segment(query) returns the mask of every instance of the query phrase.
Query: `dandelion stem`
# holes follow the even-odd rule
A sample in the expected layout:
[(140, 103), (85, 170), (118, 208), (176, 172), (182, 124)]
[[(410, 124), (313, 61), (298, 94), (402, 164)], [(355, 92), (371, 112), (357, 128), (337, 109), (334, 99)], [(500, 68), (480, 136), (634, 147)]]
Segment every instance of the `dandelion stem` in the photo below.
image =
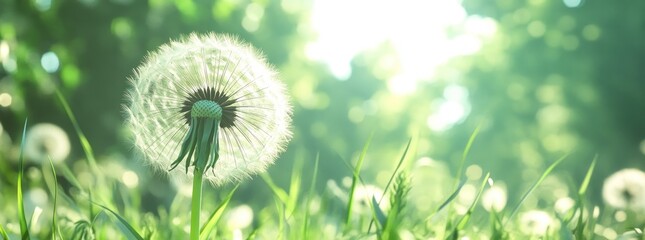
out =
[(194, 177), (192, 193), (191, 216), (191, 221), (190, 240), (199, 240), (200, 224), (201, 199), (202, 189), (202, 181), (203, 171), (199, 168), (194, 168)]

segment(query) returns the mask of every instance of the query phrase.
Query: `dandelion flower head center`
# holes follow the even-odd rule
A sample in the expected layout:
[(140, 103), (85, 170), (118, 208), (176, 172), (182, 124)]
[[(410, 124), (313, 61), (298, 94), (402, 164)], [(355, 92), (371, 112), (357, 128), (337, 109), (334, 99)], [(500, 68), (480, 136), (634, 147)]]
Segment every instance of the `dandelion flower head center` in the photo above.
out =
[(222, 118), (222, 109), (216, 102), (209, 100), (199, 100), (193, 104), (191, 111), (191, 117), (198, 118), (203, 118), (218, 119), (218, 120)]
[(187, 124), (190, 125), (191, 121), (191, 117), (196, 117), (193, 112), (197, 102), (204, 101), (209, 101), (220, 107), (220, 128), (230, 128), (234, 126), (238, 112), (236, 105), (237, 99), (222, 92), (222, 90), (217, 90), (213, 87), (203, 87), (194, 91), (187, 96), (183, 102), (179, 111), (183, 116)]

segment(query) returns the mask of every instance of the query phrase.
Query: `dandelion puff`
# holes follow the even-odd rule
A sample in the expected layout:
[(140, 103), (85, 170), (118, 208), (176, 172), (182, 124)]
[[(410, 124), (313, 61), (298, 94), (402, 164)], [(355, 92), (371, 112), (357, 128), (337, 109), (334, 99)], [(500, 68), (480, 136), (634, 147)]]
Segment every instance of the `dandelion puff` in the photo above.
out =
[(539, 210), (531, 210), (522, 214), (520, 218), (520, 230), (524, 233), (529, 235), (538, 236), (542, 236), (546, 234), (547, 230), (557, 228), (557, 223), (553, 221), (553, 220), (549, 214), (543, 211)]
[(482, 197), (482, 201), (481, 203), (485, 210), (489, 212), (499, 212), (503, 210), (506, 205), (507, 201), (507, 196), (506, 189), (499, 186), (495, 185), (490, 188), (484, 191)]
[(629, 168), (618, 171), (611, 175), (604, 181), (602, 194), (605, 202), (612, 207), (620, 209), (628, 209), (638, 211), (645, 211), (645, 172), (633, 168)]
[(30, 160), (37, 163), (48, 162), (50, 157), (54, 163), (59, 163), (65, 160), (68, 156), (71, 150), (69, 138), (65, 131), (58, 126), (50, 123), (40, 123), (32, 126), (27, 133), (26, 136), (24, 149), (25, 157)]
[[(275, 72), (258, 51), (232, 37), (212, 34), (204, 35), (192, 34), (187, 37), (161, 46), (157, 51), (150, 53), (142, 65), (138, 67), (131, 81), (131, 87), (126, 94), (128, 103), (125, 109), (128, 118), (127, 123), (132, 132), (135, 145), (150, 165), (162, 170), (167, 170), (171, 176), (192, 178), (194, 166), (203, 167), (204, 178), (216, 186), (229, 182), (235, 182), (266, 169), (284, 149), (291, 136), (289, 128), (291, 120), (291, 109), (282, 83), (278, 80)], [(220, 123), (215, 127), (213, 122), (202, 119), (217, 119)]]

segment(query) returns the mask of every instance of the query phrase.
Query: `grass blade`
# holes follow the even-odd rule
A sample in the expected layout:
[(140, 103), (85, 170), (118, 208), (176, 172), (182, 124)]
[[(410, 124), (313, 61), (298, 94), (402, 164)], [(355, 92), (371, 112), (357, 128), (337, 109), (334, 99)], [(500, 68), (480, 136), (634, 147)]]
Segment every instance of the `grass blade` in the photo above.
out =
[(19, 170), (17, 182), (17, 198), (19, 218), (21, 233), (22, 239), (30, 239), (30, 236), (26, 219), (24, 207), (23, 195), (22, 188), (24, 164), (24, 150), (26, 139), (26, 134), (27, 120), (25, 120), (23, 131), (23, 137), (21, 143), (19, 158)]
[(596, 164), (596, 162), (598, 155), (596, 155), (593, 160), (587, 172), (579, 190), (578, 193), (579, 196), (582, 197), (585, 195), (593, 172)]
[(439, 212), (455, 199), (458, 195), (463, 186), (465, 185), (466, 181), (465, 179), (462, 179), (454, 192), (439, 206), (435, 212)]
[(481, 126), (482, 125), (478, 125), (475, 129), (469, 138), (469, 139), (465, 148), (462, 154), (462, 157), (457, 170), (455, 181), (455, 187), (458, 186), (459, 182), (457, 181), (460, 181), (464, 166), (465, 166), (465, 162), (469, 152), (480, 130)]
[[(412, 140), (412, 138), (410, 138), (404, 150), (402, 155), (397, 164), (384, 189), (383, 188), (383, 192), (387, 192), (392, 182), (397, 174), (405, 159), (410, 148)], [(368, 227), (368, 232), (370, 232), (373, 224), (374, 223), (374, 219), (372, 219)], [(383, 194), (379, 199), (376, 204), (380, 204), (385, 196), (385, 194)]]
[(10, 239), (2, 225), (1, 223), (0, 225), (0, 236), (4, 237), (3, 238), (3, 239), (7, 240), (11, 240)]
[[(127, 221), (127, 220), (122, 217), (117, 213), (106, 207), (100, 204), (92, 202), (107, 211), (109, 212), (118, 219), (120, 224), (126, 228), (126, 230), (122, 229), (124, 228), (119, 228), (124, 234), (128, 235), (128, 234), (138, 240), (143, 240), (143, 238)], [(130, 239), (132, 238), (127, 238)]]
[(467, 224), (471, 217), (473, 212), (474, 212), (477, 202), (478, 203), (482, 193), (490, 177), (490, 171), (485, 177), (480, 187), (475, 199), (471, 204), (467, 212), (457, 225), (456, 231), (458, 231), (463, 230), (466, 224)]
[[(51, 169), (52, 177), (52, 181), (48, 185), (52, 186), (49, 188), (53, 196), (52, 219), (51, 227), (52, 235), (52, 240), (56, 238), (57, 234), (60, 239), (63, 239), (61, 235), (60, 234), (59, 227), (57, 221), (57, 212), (58, 190), (58, 185), (57, 176), (53, 162), (51, 158), (52, 157), (49, 157), (49, 161)], [(48, 179), (46, 177), (45, 180), (47, 180)]]
[(68, 117), (72, 123), (81, 143), (81, 144), (90, 166), (95, 173), (99, 173), (100, 172), (96, 163), (95, 157), (94, 156), (93, 151), (89, 142), (82, 131), (68, 103), (60, 91), (56, 88), (56, 95), (59, 101), (62, 105)]
[(356, 165), (353, 171), (353, 175), (351, 188), (349, 194), (349, 199), (347, 207), (346, 218), (345, 225), (346, 229), (350, 226), (352, 207), (354, 198), (354, 194), (359, 180), (360, 172), (367, 150), (371, 142), (372, 136), (373, 138), (373, 132), (369, 137), (363, 148)]
[(569, 154), (566, 154), (557, 160), (548, 167), (541, 176), (522, 197), (517, 205), (513, 210), (508, 218), (504, 224), (505, 225), (510, 221), (517, 212), (521, 206), (522, 204), (526, 199), (537, 187), (555, 167), (561, 163)]
[(222, 217), (224, 211), (232, 198), (233, 195), (236, 190), (239, 186), (239, 184), (234, 187), (226, 197), (224, 200), (217, 208), (209, 218), (206, 223), (201, 229), (200, 234), (200, 239), (208, 239), (208, 236), (221, 218), (221, 215)]
[(303, 162), (304, 157), (299, 157), (294, 161), (294, 165), (292, 169), (288, 198), (286, 205), (286, 217), (291, 217), (297, 207), (299, 192), (301, 188), (302, 180), (301, 172), (302, 173), (304, 161)]
[(268, 174), (264, 173), (260, 174), (260, 175), (263, 180), (268, 186), (274, 194), (283, 204), (287, 204), (289, 197), (287, 193), (281, 188), (276, 185), (272, 180)]
[(372, 201), (372, 208), (374, 212), (374, 217), (377, 221), (378, 224), (377, 225), (378, 235), (380, 235), (381, 230), (386, 223), (387, 219), (387, 217), (380, 207), (379, 203), (377, 201), (373, 195), (371, 199)]
[(314, 193), (318, 171), (319, 160), (320, 158), (320, 154), (318, 153), (315, 160), (312, 178), (308, 193), (307, 195), (306, 206), (305, 214), (303, 222), (302, 234), (302, 238), (304, 239), (308, 239), (307, 235), (308, 231), (308, 225), (310, 214), (309, 207), (314, 196)]

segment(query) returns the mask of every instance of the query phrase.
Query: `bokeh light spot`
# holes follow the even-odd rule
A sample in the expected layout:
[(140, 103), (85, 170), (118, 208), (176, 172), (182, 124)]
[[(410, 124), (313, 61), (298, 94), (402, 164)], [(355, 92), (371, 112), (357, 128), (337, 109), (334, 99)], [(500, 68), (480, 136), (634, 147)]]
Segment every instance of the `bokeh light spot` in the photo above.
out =
[(129, 20), (125, 18), (115, 18), (112, 22), (111, 26), (111, 30), (113, 34), (121, 39), (127, 39), (131, 37), (133, 32), (132, 26)]
[(582, 33), (583, 38), (589, 41), (596, 41), (601, 35), (601, 30), (598, 26), (593, 24), (588, 24), (590, 25), (587, 25), (583, 28)]
[(565, 5), (566, 6), (572, 8), (578, 7), (582, 4), (582, 0), (563, 0), (563, 1)]
[(121, 180), (126, 187), (130, 188), (134, 188), (138, 186), (139, 182), (139, 178), (137, 174), (135, 172), (131, 171), (126, 171), (122, 174), (121, 179)]
[(42, 55), (41, 60), (41, 64), (43, 68), (46, 72), (51, 73), (55, 72), (59, 69), (60, 65), (60, 63), (58, 57), (55, 53), (50, 51)]
[(540, 21), (532, 21), (532, 22), (528, 24), (527, 29), (528, 33), (533, 37), (537, 37), (535, 38), (541, 37), (545, 34), (546, 30), (546, 27), (544, 23)]
[(6, 41), (0, 41), (0, 63), (9, 57), (10, 50), (9, 45)]
[(0, 96), (0, 106), (5, 107), (9, 107), (11, 105), (12, 101), (12, 96), (10, 94), (6, 93), (1, 93)]
[(52, 5), (52, 0), (35, 0), (34, 3), (35, 7), (40, 11), (42, 12), (46, 11), (50, 9)]

